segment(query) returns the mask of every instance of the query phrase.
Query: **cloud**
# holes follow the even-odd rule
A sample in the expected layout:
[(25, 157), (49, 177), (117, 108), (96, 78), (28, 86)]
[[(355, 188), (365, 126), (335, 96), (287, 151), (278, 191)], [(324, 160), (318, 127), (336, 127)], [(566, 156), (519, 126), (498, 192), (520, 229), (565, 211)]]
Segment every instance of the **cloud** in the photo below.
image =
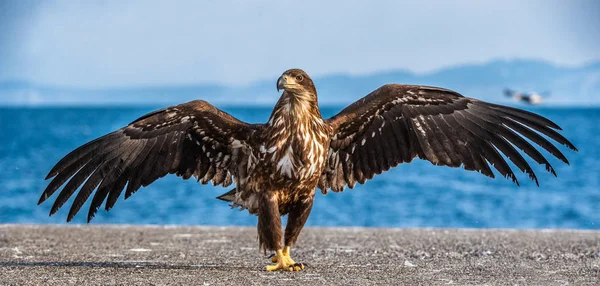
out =
[(85, 87), (178, 84), (209, 82), (245, 84), (261, 79), (275, 78), (286, 68), (299, 67), (316, 76), (331, 73), (363, 73), (392, 69), (406, 69), (423, 72), (458, 63), (486, 61), (495, 58), (530, 57), (540, 58), (563, 64), (576, 64), (600, 58), (598, 24), (598, 1), (507, 1), (494, 3), (485, 1), (378, 1), (376, 5), (367, 1), (78, 1), (31, 1), (24, 4), (2, 4), (21, 9), (11, 20), (2, 20), (2, 24), (10, 22), (1, 32), (0, 43), (8, 48), (0, 53), (0, 61), (8, 63), (0, 73), (0, 79), (19, 78), (44, 83)]

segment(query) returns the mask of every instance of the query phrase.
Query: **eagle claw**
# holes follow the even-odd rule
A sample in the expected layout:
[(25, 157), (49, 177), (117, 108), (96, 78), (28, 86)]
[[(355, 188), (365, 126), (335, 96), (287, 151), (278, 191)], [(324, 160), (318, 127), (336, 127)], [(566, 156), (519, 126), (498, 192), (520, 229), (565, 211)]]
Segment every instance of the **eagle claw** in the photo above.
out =
[(271, 257), (273, 262), (277, 264), (273, 265), (268, 265), (266, 268), (267, 271), (275, 271), (279, 270), (288, 271), (300, 271), (305, 269), (305, 265), (301, 263), (296, 263), (289, 255), (289, 247), (285, 252), (278, 250), (276, 254)]
[[(287, 246), (282, 250), (282, 255), (285, 256), (290, 257), (290, 248), (291, 247)], [(278, 261), (278, 257), (277, 253), (275, 253), (271, 255), (267, 258), (271, 259), (272, 263), (277, 263)]]

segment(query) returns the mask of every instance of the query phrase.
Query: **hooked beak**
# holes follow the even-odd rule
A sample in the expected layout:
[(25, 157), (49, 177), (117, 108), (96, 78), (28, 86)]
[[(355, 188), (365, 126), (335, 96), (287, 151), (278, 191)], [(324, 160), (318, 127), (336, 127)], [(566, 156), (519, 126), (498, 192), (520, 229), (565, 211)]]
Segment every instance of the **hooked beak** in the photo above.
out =
[(284, 89), (284, 87), (287, 82), (287, 77), (282, 75), (282, 76), (279, 77), (277, 81), (277, 90), (279, 93), (279, 90)]

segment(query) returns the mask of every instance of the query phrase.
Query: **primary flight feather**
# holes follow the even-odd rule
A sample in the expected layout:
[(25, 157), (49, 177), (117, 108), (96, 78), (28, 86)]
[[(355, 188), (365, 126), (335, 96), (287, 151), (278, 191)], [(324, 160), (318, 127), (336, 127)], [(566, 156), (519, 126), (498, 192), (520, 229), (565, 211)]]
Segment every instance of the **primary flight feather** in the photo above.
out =
[[(106, 210), (111, 209), (124, 190), (126, 199), (139, 189), (168, 174), (175, 174), (185, 179), (195, 177), (198, 181), (226, 187), (234, 183), (236, 188), (218, 197), (257, 216), (260, 249), (276, 252), (272, 264), (266, 270), (304, 270), (304, 264), (293, 262), (290, 252), (311, 211), (317, 186), (324, 194), (331, 190), (339, 193), (347, 186), (352, 188), (401, 163), (410, 162), (416, 157), (440, 166), (461, 167), (494, 177), (493, 169), (518, 184), (518, 179), (502, 155), (538, 184), (535, 173), (518, 149), (556, 176), (553, 167), (530, 141), (567, 164), (567, 159), (556, 146), (540, 134), (573, 150), (577, 150), (573, 144), (557, 132), (561, 128), (547, 118), (523, 110), (489, 103), (465, 97), (453, 91), (435, 87), (393, 84), (384, 85), (327, 120), (321, 118), (314, 83), (304, 71), (291, 68), (277, 80), (277, 89), (284, 90), (266, 124), (248, 124), (237, 119), (204, 101), (194, 101), (153, 112), (140, 118), (123, 128), (81, 146), (60, 160), (48, 174), (47, 179), (53, 178), (40, 197), (40, 204), (50, 197), (63, 185), (50, 211), (51, 216), (77, 191), (66, 221), (74, 217), (88, 199), (92, 197), (88, 218), (88, 223), (103, 203)], [(281, 223), (282, 215), (289, 215), (284, 233)]]

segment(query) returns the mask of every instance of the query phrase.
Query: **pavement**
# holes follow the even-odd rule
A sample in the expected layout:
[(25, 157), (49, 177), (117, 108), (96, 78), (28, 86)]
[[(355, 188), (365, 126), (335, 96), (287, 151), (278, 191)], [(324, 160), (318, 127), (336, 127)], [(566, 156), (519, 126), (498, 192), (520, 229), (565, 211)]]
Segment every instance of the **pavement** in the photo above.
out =
[(186, 227), (180, 226), (80, 225), (68, 226), (46, 225), (0, 225), (0, 285), (433, 285), (600, 285), (600, 231), (544, 230), (402, 229), (362, 228), (305, 228), (291, 254), (296, 261), (305, 263), (308, 267), (302, 272), (267, 272), (263, 269), (270, 261), (265, 254), (259, 252), (255, 228), (229, 227)]

